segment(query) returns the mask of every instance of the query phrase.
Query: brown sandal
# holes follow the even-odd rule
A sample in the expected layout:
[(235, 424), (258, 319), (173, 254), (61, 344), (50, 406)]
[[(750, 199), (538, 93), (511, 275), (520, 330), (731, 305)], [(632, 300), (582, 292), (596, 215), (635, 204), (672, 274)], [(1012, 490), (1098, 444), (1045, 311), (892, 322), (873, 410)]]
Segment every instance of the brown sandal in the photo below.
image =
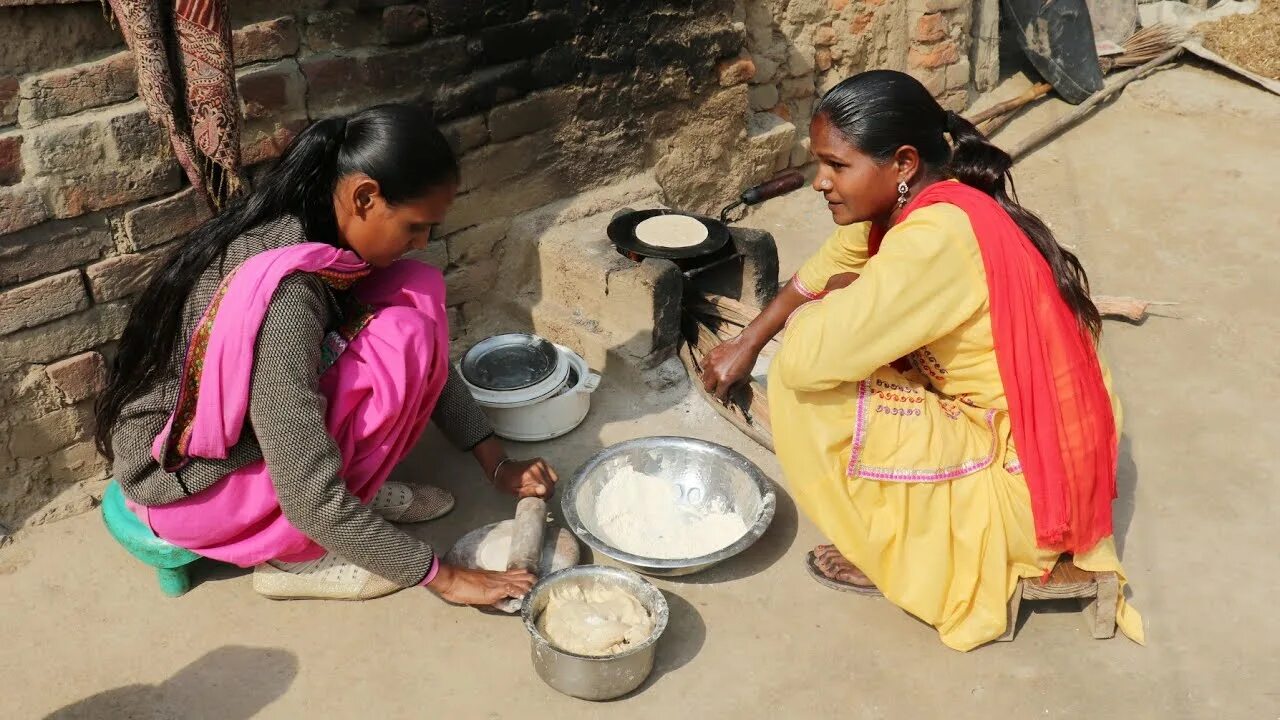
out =
[(848, 592), (871, 597), (883, 597), (883, 593), (874, 586), (864, 586), (833, 579), (825, 575), (816, 563), (816, 554), (811, 550), (806, 557), (806, 568), (811, 577), (824, 586), (842, 592)]

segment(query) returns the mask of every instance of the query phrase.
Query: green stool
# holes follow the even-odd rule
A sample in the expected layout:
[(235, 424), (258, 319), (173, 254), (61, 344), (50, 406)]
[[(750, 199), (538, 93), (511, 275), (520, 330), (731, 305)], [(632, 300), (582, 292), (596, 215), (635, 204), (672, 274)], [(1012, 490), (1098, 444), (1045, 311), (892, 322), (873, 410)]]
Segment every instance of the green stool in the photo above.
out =
[(189, 565), (201, 557), (190, 551), (171, 544), (157, 537), (127, 506), (117, 481), (112, 480), (106, 488), (102, 502), (102, 515), (108, 530), (117, 542), (133, 556), (144, 563), (155, 568), (162, 591), (169, 597), (181, 596), (190, 589)]

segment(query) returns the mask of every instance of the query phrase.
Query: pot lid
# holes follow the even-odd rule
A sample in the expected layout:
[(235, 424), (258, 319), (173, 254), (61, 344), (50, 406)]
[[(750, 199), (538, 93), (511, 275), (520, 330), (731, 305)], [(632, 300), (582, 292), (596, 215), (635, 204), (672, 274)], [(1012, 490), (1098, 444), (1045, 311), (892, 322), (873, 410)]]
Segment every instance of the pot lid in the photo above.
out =
[(465, 380), (474, 387), (495, 392), (508, 392), (530, 388), (545, 381), (555, 373), (560, 360), (558, 351), (551, 342), (535, 335), (523, 333), (509, 333), (490, 337), (473, 346), (464, 356), (461, 363), (461, 371)]

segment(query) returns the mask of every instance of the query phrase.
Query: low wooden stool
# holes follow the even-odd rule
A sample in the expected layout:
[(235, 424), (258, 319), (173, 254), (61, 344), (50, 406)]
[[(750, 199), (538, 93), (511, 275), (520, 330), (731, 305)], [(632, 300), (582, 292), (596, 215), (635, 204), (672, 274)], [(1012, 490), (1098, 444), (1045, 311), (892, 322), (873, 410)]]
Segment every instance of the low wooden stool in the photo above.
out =
[(1115, 572), (1091, 572), (1076, 567), (1070, 557), (1063, 557), (1045, 580), (1021, 579), (1009, 602), (1008, 609), (1008, 625), (1005, 632), (997, 641), (1012, 641), (1016, 633), (1021, 601), (1078, 599), (1087, 624), (1094, 638), (1105, 639), (1114, 637), (1116, 626), (1116, 614), (1120, 592), (1119, 579)]

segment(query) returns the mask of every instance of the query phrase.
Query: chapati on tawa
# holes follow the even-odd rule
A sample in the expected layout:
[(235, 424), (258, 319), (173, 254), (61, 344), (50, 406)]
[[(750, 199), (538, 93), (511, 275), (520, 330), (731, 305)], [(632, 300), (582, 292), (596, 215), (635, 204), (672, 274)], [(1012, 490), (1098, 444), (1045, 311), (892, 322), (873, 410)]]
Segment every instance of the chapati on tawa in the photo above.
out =
[(709, 233), (705, 225), (697, 219), (681, 215), (660, 215), (643, 220), (636, 226), (634, 232), (637, 240), (651, 247), (664, 248), (685, 248), (697, 246), (706, 240)]

